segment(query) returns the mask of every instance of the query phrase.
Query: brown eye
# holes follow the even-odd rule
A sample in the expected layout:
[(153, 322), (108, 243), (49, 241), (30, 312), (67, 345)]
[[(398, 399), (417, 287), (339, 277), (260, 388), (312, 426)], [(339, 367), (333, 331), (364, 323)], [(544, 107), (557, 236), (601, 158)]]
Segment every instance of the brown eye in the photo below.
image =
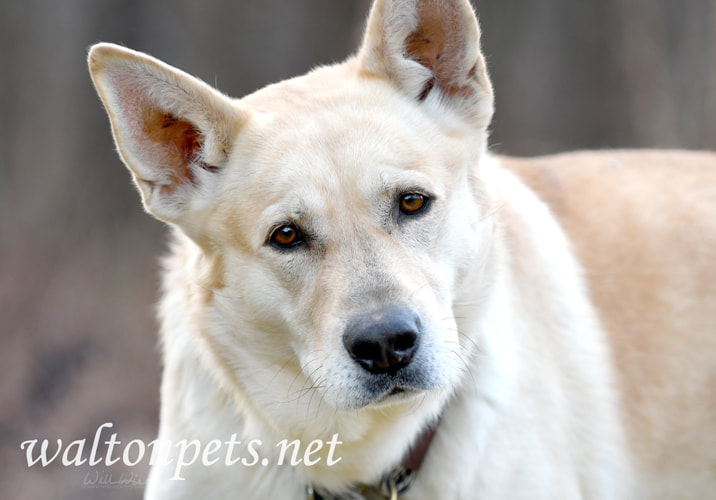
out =
[(279, 227), (273, 232), (270, 238), (270, 241), (272, 245), (280, 249), (286, 249), (294, 247), (303, 242), (303, 236), (299, 229), (294, 224), (288, 224)]
[(401, 214), (406, 215), (415, 215), (423, 211), (427, 207), (429, 200), (426, 196), (415, 193), (411, 193), (404, 195), (400, 198), (399, 209)]

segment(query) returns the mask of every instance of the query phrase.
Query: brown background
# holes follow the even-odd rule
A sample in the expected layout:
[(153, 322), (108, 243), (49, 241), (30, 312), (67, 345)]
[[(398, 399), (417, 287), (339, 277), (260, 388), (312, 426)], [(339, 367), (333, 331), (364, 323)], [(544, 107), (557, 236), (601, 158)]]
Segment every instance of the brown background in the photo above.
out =
[[(152, 439), (156, 430), (159, 369), (153, 311), (157, 295), (157, 258), (164, 249), (165, 228), (142, 213), (138, 197), (114, 151), (106, 118), (86, 72), (85, 55), (90, 43), (109, 40), (148, 52), (205, 80), (238, 97), (269, 83), (303, 72), (313, 65), (338, 61), (357, 47), (369, 0), (145, 0), (3, 0), (0, 6), (0, 499), (140, 499), (139, 487), (91, 488), (82, 485), (87, 473), (110, 473), (119, 480), (119, 469), (52, 466), (28, 468), (18, 444), (27, 438), (91, 439), (98, 425), (111, 421), (120, 440)], [(708, 0), (563, 0), (486, 0), (475, 2), (483, 28), (483, 42), (497, 94), (497, 112), (491, 136), (494, 150), (516, 154), (537, 154), (577, 148), (632, 147), (716, 148), (716, 2)], [(141, 481), (146, 472), (140, 467), (132, 470)]]

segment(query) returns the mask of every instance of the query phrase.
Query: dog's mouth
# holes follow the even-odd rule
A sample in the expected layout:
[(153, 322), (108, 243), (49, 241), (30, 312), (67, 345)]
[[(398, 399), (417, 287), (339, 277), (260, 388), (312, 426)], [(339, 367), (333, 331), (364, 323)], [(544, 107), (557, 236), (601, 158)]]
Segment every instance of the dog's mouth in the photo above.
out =
[(427, 393), (439, 387), (423, 374), (410, 377), (405, 376), (391, 377), (384, 375), (369, 377), (363, 380), (358, 386), (354, 386), (350, 392), (350, 396), (339, 398), (338, 407), (343, 410), (357, 410), (368, 407), (377, 408), (409, 403), (417, 398), (421, 398)]
[(423, 390), (420, 389), (402, 386), (394, 386), (375, 398), (372, 404), (374, 406), (388, 405), (401, 402), (412, 398)]
[(390, 390), (389, 391), (387, 395), (388, 397), (403, 393), (407, 390), (406, 389), (402, 387), (395, 387)]
[(377, 374), (371, 374), (366, 371), (361, 371), (357, 378), (358, 384), (353, 386), (355, 391), (350, 399), (351, 405), (354, 409), (366, 407), (387, 406), (411, 401), (424, 395), (426, 391), (430, 391), (439, 388), (432, 371), (417, 359), (410, 365), (400, 370), (394, 375), (385, 373)]

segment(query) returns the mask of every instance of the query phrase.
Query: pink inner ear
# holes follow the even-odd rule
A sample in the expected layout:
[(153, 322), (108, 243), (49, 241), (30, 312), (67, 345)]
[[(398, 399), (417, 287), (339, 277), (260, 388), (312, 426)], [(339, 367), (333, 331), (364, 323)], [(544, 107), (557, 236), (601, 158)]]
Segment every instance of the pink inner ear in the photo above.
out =
[(195, 182), (195, 173), (191, 168), (197, 166), (212, 172), (218, 171), (218, 167), (206, 164), (202, 158), (203, 137), (194, 125), (190, 122), (166, 113), (156, 108), (144, 108), (142, 130), (144, 136), (151, 144), (151, 150), (160, 155), (158, 165), (169, 177), (169, 183), (162, 186), (163, 193), (170, 194), (180, 185)]
[(168, 167), (172, 185), (194, 181), (194, 174), (191, 168), (192, 164), (203, 166), (201, 159), (202, 137), (196, 128), (189, 122), (165, 113), (155, 108), (147, 108), (143, 117), (143, 131), (146, 137), (157, 146), (156, 150), (161, 151), (164, 156), (161, 163), (164, 167)]
[(466, 41), (464, 37), (464, 27), (458, 13), (450, 9), (441, 10), (439, 2), (426, 2), (418, 6), (419, 23), (417, 28), (406, 40), (405, 50), (408, 56), (430, 70), (434, 74), (434, 79), (430, 80), (419, 98), (424, 99), (435, 84), (448, 95), (462, 95), (466, 96), (472, 93), (469, 87), (461, 86), (456, 83), (460, 76), (460, 72), (465, 71), (465, 76), (474, 72), (475, 68), (463, 68), (463, 62)]

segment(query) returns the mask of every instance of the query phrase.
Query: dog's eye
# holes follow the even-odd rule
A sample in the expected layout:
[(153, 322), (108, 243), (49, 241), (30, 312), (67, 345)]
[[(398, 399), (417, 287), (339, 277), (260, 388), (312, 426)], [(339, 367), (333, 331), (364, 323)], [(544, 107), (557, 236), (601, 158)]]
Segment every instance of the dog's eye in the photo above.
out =
[(293, 224), (287, 224), (282, 226), (281, 226), (274, 230), (270, 237), (270, 241), (273, 246), (279, 249), (289, 249), (303, 243), (304, 239), (303, 235), (299, 229)]
[(429, 198), (424, 195), (416, 193), (409, 193), (401, 196), (399, 203), (399, 210), (402, 215), (417, 215), (426, 209), (429, 204)]

